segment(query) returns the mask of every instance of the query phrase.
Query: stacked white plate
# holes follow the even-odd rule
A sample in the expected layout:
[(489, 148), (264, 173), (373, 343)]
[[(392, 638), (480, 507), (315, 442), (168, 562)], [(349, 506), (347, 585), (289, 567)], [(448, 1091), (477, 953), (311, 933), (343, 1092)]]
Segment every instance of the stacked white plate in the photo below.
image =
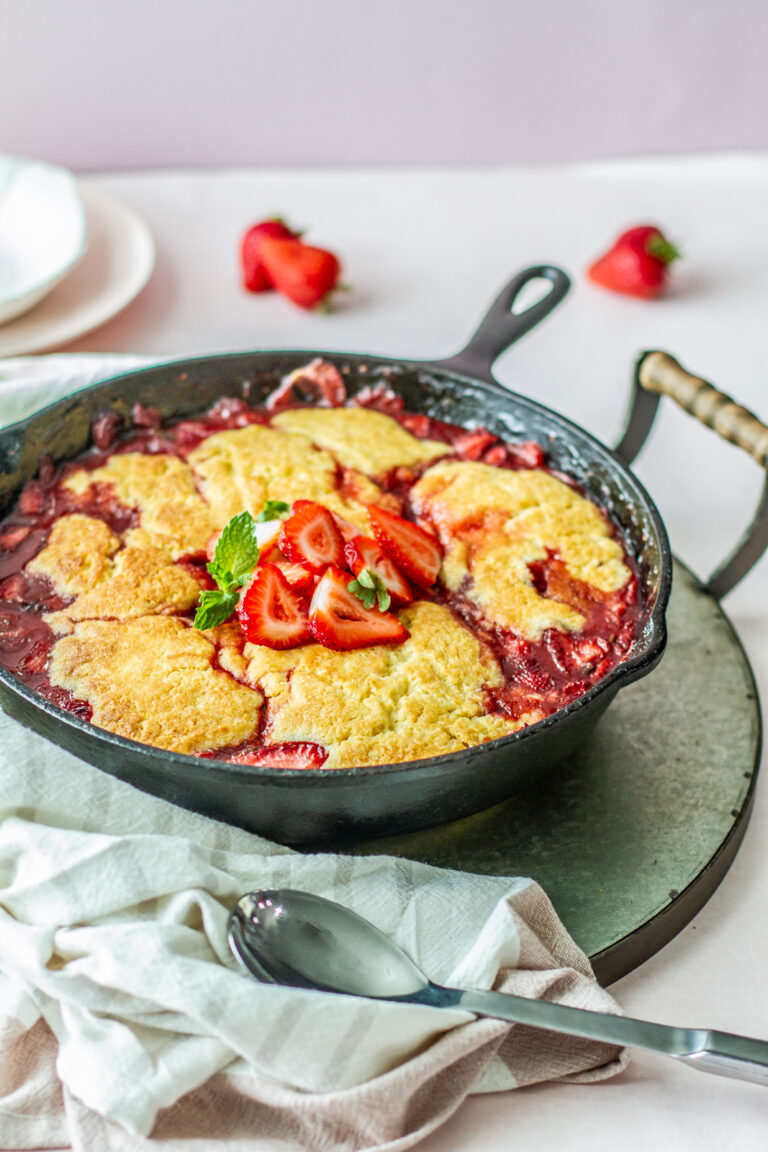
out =
[(63, 344), (106, 321), (129, 303), (145, 284), (154, 266), (154, 244), (145, 223), (126, 206), (86, 184), (80, 184), (70, 172), (57, 166), (0, 153), (0, 358)]
[(41, 301), (79, 262), (86, 250), (86, 217), (74, 177), (62, 168), (0, 154), (0, 325), (24, 313)]

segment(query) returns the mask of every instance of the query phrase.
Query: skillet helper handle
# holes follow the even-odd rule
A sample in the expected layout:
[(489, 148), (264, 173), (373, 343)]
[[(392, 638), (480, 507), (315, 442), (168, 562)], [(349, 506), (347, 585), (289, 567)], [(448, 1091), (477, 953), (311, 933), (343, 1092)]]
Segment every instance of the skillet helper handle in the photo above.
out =
[[(430, 362), (428, 366), (478, 378), (501, 387), (492, 375), (492, 367), (499, 356), (553, 311), (570, 290), (570, 280), (564, 271), (553, 265), (543, 264), (523, 269), (507, 283), (493, 302), (465, 347), (459, 352), (446, 360)], [(512, 309), (527, 285), (538, 280), (549, 281), (550, 287), (545, 294), (528, 307), (516, 312)]]
[[(636, 458), (650, 431), (662, 395), (671, 398), (684, 410), (728, 441), (748, 452), (763, 469), (768, 469), (768, 427), (753, 413), (703, 379), (690, 373), (671, 355), (662, 351), (648, 351), (637, 362), (632, 404), (624, 435), (614, 451), (627, 466)], [(761, 497), (752, 522), (732, 553), (714, 572), (704, 587), (719, 600), (742, 579), (762, 555), (768, 545), (768, 473), (765, 478)]]

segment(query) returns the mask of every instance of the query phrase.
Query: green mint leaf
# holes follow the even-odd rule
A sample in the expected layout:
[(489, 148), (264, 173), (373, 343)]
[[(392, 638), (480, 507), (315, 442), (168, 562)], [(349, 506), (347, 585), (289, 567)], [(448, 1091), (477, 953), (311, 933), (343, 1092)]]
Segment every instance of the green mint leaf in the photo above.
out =
[(363, 587), (358, 580), (353, 580), (347, 586), (348, 591), (362, 602), (366, 608), (370, 609), (374, 606), (376, 594), (374, 590)]
[(265, 522), (274, 519), (285, 519), (290, 512), (290, 506), (287, 502), (280, 501), (265, 500), (263, 509), (257, 517), (257, 522)]
[(201, 592), (198, 608), (193, 622), (195, 627), (201, 630), (212, 628), (226, 621), (231, 615), (237, 605), (238, 597), (236, 593), (230, 593), (218, 590), (206, 590)]
[(235, 578), (232, 573), (213, 562), (207, 563), (207, 570), (222, 591), (229, 593), (234, 592), (238, 585)]
[(235, 588), (239, 588), (250, 580), (253, 575), (253, 569), (247, 569), (242, 572), (236, 574), (233, 578)]
[(259, 549), (256, 537), (255, 521), (250, 512), (246, 511), (233, 517), (223, 529), (217, 542), (212, 563), (208, 565), (208, 570), (223, 591), (230, 593), (247, 579), (259, 559)]
[(382, 579), (370, 569), (365, 568), (358, 575), (356, 579), (347, 585), (347, 590), (362, 602), (367, 609), (372, 609), (376, 604), (381, 612), (387, 611), (391, 604), (391, 597)]

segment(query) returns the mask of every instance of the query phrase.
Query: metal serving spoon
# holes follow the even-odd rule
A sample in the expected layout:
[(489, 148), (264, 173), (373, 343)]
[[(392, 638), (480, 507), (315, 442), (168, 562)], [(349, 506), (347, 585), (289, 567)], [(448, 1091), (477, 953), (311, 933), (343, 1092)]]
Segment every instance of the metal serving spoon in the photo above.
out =
[(678, 1028), (491, 991), (446, 988), (431, 982), (396, 944), (366, 920), (341, 905), (306, 892), (289, 889), (251, 892), (239, 898), (229, 917), (229, 942), (233, 953), (244, 969), (261, 981), (377, 999), (463, 1009), (475, 1014), (623, 1046), (644, 1048), (677, 1058), (700, 1070), (768, 1085), (768, 1042), (711, 1030)]

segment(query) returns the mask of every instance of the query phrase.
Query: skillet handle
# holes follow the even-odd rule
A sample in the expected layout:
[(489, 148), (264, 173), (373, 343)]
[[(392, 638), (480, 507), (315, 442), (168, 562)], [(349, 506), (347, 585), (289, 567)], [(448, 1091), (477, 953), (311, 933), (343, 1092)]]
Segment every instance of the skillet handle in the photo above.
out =
[[(552, 265), (544, 264), (522, 270), (505, 285), (486, 313), (465, 347), (448, 359), (430, 362), (428, 366), (478, 378), (501, 387), (492, 375), (492, 366), (500, 355), (555, 309), (569, 291), (570, 279), (562, 270)], [(551, 284), (547, 294), (528, 307), (516, 312), (514, 306), (524, 288), (535, 280), (546, 280)]]
[[(768, 469), (768, 427), (754, 414), (704, 380), (687, 372), (673, 356), (661, 351), (650, 351), (642, 354), (636, 364), (633, 394), (629, 416), (622, 439), (615, 450), (621, 461), (628, 465), (636, 458), (650, 431), (662, 395), (671, 398), (682, 408), (725, 439), (748, 452), (763, 469)], [(768, 545), (768, 475), (766, 475), (760, 501), (750, 525), (734, 550), (711, 576), (704, 588), (719, 600), (742, 579), (762, 555)]]

